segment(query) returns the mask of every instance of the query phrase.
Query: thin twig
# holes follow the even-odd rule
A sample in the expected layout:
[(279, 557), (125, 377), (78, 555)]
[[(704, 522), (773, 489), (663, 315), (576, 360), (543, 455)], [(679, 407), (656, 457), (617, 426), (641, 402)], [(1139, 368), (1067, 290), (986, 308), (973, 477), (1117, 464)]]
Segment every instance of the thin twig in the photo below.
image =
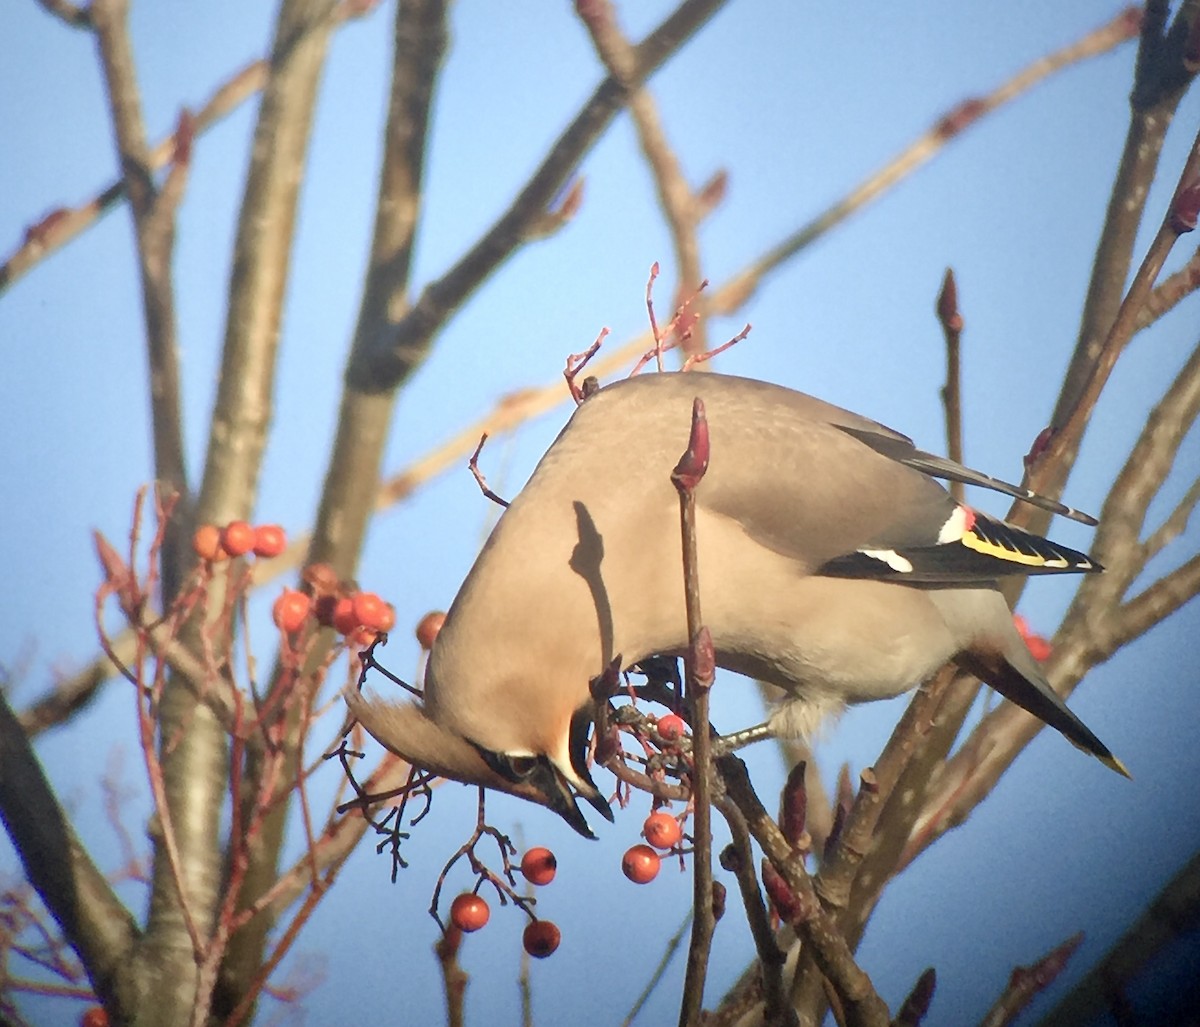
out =
[(728, 796), (742, 812), (749, 830), (773, 866), (786, 882), (796, 901), (796, 911), (791, 923), (813, 954), (818, 967), (840, 996), (848, 1023), (854, 1027), (885, 1027), (889, 1022), (888, 1011), (867, 976), (855, 962), (851, 951), (833, 919), (823, 908), (803, 863), (803, 857), (791, 847), (754, 792), (745, 764), (736, 756), (725, 756), (715, 760)]
[[(956, 280), (952, 269), (947, 268), (936, 304), (936, 313), (944, 334), (946, 353), (946, 378), (940, 393), (944, 409), (947, 439), (947, 456), (958, 463), (964, 463), (962, 427), (961, 372), (961, 337), (964, 321), (959, 307)], [(950, 492), (958, 502), (962, 502), (965, 488), (961, 482), (951, 482), (949, 486)]]
[[(670, 233), (675, 254), (678, 278), (676, 291), (680, 300), (703, 279), (697, 230), (699, 217), (703, 211), (685, 177), (677, 157), (671, 147), (651, 93), (644, 85), (631, 85), (628, 106), (641, 148), (651, 172), (661, 208)], [(612, 77), (624, 83), (632, 83), (637, 67), (636, 50), (620, 31), (612, 4), (607, 0), (576, 0), (576, 8), (590, 35), (597, 53)], [(706, 318), (697, 310), (686, 334), (685, 352), (689, 355), (706, 352)]]
[(689, 909), (675, 933), (668, 939), (659, 962), (642, 992), (638, 996), (622, 1023), (622, 1027), (629, 1027), (635, 1020), (657, 987), (661, 982), (670, 963), (682, 942), (683, 937), (693, 917), (693, 911)]
[[(0, 295), (31, 269), (87, 230), (126, 197), (124, 178), (118, 178), (95, 193), (91, 199), (76, 207), (58, 207), (26, 229), (23, 241), (0, 266)], [(252, 62), (230, 75), (193, 116), (193, 132), (198, 137), (230, 115), (262, 89), (267, 79), (268, 61), (261, 59)], [(157, 172), (171, 161), (179, 146), (178, 136), (173, 132), (150, 150), (148, 167)], [(367, 14), (371, 5), (352, 0), (347, 0), (337, 6), (334, 20), (337, 24)], [(53, 11), (82, 10), (91, 22), (90, 10), (77, 8), (66, 0), (37, 0)]]
[(1136, 34), (1138, 24), (1137, 9), (1130, 6), (1110, 21), (1063, 48), (1035, 60), (994, 91), (982, 97), (964, 101), (941, 117), (929, 130), (835, 203), (752, 262), (709, 298), (709, 313), (726, 313), (740, 305), (754, 292), (768, 275), (847, 218), (878, 198), (935, 156), (952, 140), (983, 117), (1015, 99), (1051, 75), (1076, 63), (1108, 52)]
[(695, 489), (700, 485), (709, 464), (709, 431), (703, 402), (697, 397), (693, 402), (691, 430), (687, 449), (672, 473), (671, 480), (679, 495), (686, 613), (689, 642), (686, 681), (686, 699), (690, 707), (694, 731), (692, 782), (693, 798), (693, 922), (679, 1022), (682, 1027), (691, 1027), (699, 1022), (703, 1006), (703, 994), (715, 921), (712, 908), (711, 753), (709, 695), (713, 682), (715, 659), (711, 637), (704, 625), (701, 611), (695, 512)]

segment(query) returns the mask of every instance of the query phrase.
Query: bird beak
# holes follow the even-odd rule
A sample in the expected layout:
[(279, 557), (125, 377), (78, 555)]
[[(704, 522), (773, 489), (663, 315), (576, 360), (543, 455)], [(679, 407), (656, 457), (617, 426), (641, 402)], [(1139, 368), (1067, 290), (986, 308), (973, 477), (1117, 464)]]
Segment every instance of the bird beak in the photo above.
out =
[(614, 816), (610, 805), (595, 785), (589, 770), (587, 758), (589, 749), (588, 736), (593, 720), (590, 704), (577, 711), (572, 717), (568, 742), (570, 765), (572, 773), (571, 782), (577, 793), (596, 809), (609, 823), (614, 822)]
[[(577, 833), (592, 840), (596, 838), (577, 805), (575, 793), (566, 778), (547, 757), (539, 757), (535, 768), (524, 780), (539, 792), (544, 805), (560, 815)], [(611, 821), (613, 817), (612, 810), (589, 779), (590, 793), (583, 789), (577, 789), (578, 793)]]

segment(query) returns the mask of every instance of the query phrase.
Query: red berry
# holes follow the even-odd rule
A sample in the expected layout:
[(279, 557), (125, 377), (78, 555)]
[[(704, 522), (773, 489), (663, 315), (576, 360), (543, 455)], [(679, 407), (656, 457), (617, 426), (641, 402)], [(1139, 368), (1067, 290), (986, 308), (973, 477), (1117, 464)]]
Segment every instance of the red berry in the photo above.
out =
[(80, 1027), (109, 1027), (110, 1022), (107, 1014), (102, 1006), (97, 1005), (88, 1008), (82, 1013), (79, 1021)]
[(204, 524), (197, 528), (193, 537), (193, 548), (197, 556), (206, 561), (213, 562), (219, 561), (225, 558), (226, 554), (221, 545), (221, 531), (213, 524)]
[(661, 865), (661, 857), (647, 844), (637, 844), (628, 849), (622, 858), (622, 870), (627, 878), (637, 884), (650, 883), (657, 875)]
[(380, 626), (387, 616), (387, 606), (379, 596), (372, 592), (359, 592), (353, 598), (353, 610), (359, 624), (377, 630), (385, 630)]
[(555, 924), (547, 920), (535, 920), (526, 927), (523, 933), (523, 945), (526, 952), (534, 958), (545, 958), (552, 954), (559, 946), (561, 939), (561, 932)]
[(254, 528), (254, 538), (253, 551), (256, 556), (263, 558), (274, 558), (283, 553), (287, 544), (286, 533), (280, 525), (274, 524), (260, 525)]
[(659, 735), (666, 741), (677, 741), (684, 736), (686, 727), (684, 720), (676, 714), (668, 714), (658, 718), (656, 727)]
[(361, 625), (355, 613), (353, 600), (348, 597), (342, 597), (335, 602), (332, 615), (332, 625), (340, 634), (349, 635)]
[(416, 632), (416, 638), (422, 648), (427, 651), (431, 649), (445, 621), (446, 614), (439, 611), (432, 611), (424, 616), (417, 625)]
[(308, 616), (312, 605), (310, 597), (304, 593), (290, 589), (285, 589), (283, 593), (278, 597), (273, 606), (273, 616), (274, 622), (279, 629), (286, 632), (295, 632), (301, 628)]
[(651, 814), (643, 824), (643, 834), (650, 845), (657, 849), (668, 850), (679, 844), (682, 838), (682, 829), (678, 820), (668, 813), (660, 811)]
[(396, 621), (396, 611), (394, 606), (390, 603), (385, 603), (382, 613), (379, 618), (379, 622), (376, 626), (379, 631), (385, 632), (389, 632), (394, 628)]
[(535, 847), (526, 851), (521, 861), (520, 868), (523, 875), (532, 885), (541, 886), (549, 884), (555, 877), (557, 865), (556, 856), (546, 847)]
[(221, 530), (221, 546), (230, 557), (240, 557), (251, 551), (255, 543), (255, 533), (253, 527), (243, 520), (233, 520)]
[(375, 642), (378, 636), (378, 632), (373, 628), (365, 626), (358, 626), (351, 633), (347, 635), (347, 642), (350, 648), (357, 650), (366, 649)]
[(466, 933), (477, 931), (487, 924), (490, 916), (490, 912), (487, 902), (479, 895), (472, 893), (463, 893), (456, 897), (451, 906), (450, 918), (452, 923), (461, 930)]

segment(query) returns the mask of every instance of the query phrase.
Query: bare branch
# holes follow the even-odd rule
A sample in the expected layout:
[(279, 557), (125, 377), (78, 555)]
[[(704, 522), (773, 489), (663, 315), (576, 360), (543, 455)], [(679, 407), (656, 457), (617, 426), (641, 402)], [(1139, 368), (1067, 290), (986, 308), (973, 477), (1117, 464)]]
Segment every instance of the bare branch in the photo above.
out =
[(1200, 248), (1198, 248), (1184, 266), (1164, 279), (1152, 290), (1136, 320), (1135, 330), (1140, 332), (1168, 313), (1185, 298), (1200, 288)]
[(685, 600), (689, 646), (686, 664), (686, 698), (694, 725), (692, 770), (693, 832), (693, 921), (679, 1021), (681, 1027), (689, 1027), (700, 1020), (715, 919), (712, 907), (713, 888), (711, 811), (712, 797), (712, 754), (710, 728), (709, 698), (716, 667), (712, 639), (704, 625), (701, 608), (696, 520), (695, 493), (707, 470), (710, 458), (709, 429), (702, 400), (694, 399), (688, 447), (670, 476), (679, 496)]
[(1182, 51), (1186, 40), (1188, 22), (1197, 15), (1195, 0), (1182, 3), (1171, 32), (1164, 31), (1169, 5), (1161, 0), (1150, 0), (1145, 6), (1131, 104), (1131, 118), (1102, 229), (1084, 307), (1077, 344), (1063, 384), (1051, 423), (1056, 426), (1066, 421), (1076, 406), (1119, 308), (1125, 289), (1137, 232), (1151, 184), (1155, 176), (1163, 141), (1188, 80), (1183, 71)]
[(427, 354), (433, 338), (449, 316), (523, 241), (527, 231), (551, 202), (583, 156), (627, 101), (629, 89), (643, 82), (718, 10), (726, 0), (686, 0), (635, 48), (636, 62), (624, 84), (609, 76), (592, 95), (507, 210), (461, 260), (436, 281), (427, 286), (418, 302), (387, 336), (373, 341), (371, 359), (352, 369), (349, 379), (353, 387), (369, 392), (389, 391), (403, 382)]
[[(597, 53), (612, 77), (630, 88), (628, 107), (638, 135), (640, 145), (651, 171), (661, 207), (671, 235), (677, 266), (677, 303), (696, 289), (703, 278), (696, 230), (701, 210), (667, 138), (652, 95), (645, 86), (632, 84), (637, 68), (637, 53), (619, 29), (611, 0), (576, 0), (576, 8), (591, 37)], [(689, 355), (707, 351), (705, 319), (701, 308), (693, 317), (689, 332), (685, 333), (684, 350)]]
[(1061, 1027), (1081, 1027), (1112, 1011), (1114, 1006), (1138, 977), (1140, 971), (1160, 950), (1174, 943), (1183, 933), (1194, 930), (1200, 911), (1200, 853), (1193, 856), (1148, 907), (1142, 916), (1105, 956), (1043, 1020)]
[(70, 825), (4, 695), (0, 689), (0, 817), (19, 854), (27, 876), (84, 962), (98, 996), (131, 1010), (136, 989), (131, 973), (130, 954), (138, 937), (137, 924), (118, 899), (102, 873), (95, 867)]
[(93, 25), (90, 8), (73, 3), (69, 0), (36, 0), (48, 13), (57, 17), (72, 28), (91, 29)]
[[(447, 0), (409, 0), (396, 4), (391, 92), (371, 252), (358, 319), (348, 361), (347, 380), (313, 536), (309, 543), (308, 562), (328, 562), (341, 577), (349, 577), (358, 557), (378, 487), (379, 467), (395, 397), (372, 386), (362, 391), (349, 384), (379, 338), (389, 333), (396, 319), (406, 308), (413, 243), (420, 212), (421, 186), (433, 91), (447, 42)], [(231, 939), (230, 952), (222, 968), (222, 1000), (242, 1003), (260, 966), (272, 917), (260, 914)], [(270, 889), (277, 876), (288, 805), (282, 802), (263, 823), (243, 884), (243, 905), (251, 905)], [(281, 773), (283, 781), (295, 780), (301, 756), (293, 711), (292, 728), (284, 734), (287, 757)], [(250, 752), (251, 774), (273, 755), (257, 747)], [(276, 681), (281, 671), (277, 665), (272, 676)]]
[(189, 159), (192, 132), (190, 118), (182, 117), (176, 133), (178, 145), (166, 187), (160, 192), (154, 183), (143, 121), (125, 0), (97, 0), (91, 8), (113, 121), (116, 147), (135, 227), (146, 336), (155, 478), (181, 498), (178, 517), (168, 528), (162, 569), (164, 594), (168, 602), (178, 592), (190, 554), (186, 544), (191, 532), (190, 502), (184, 445), (180, 372), (172, 267), (176, 207), (181, 197)]
[(848, 1024), (864, 1027), (889, 1024), (888, 1012), (865, 973), (855, 963), (851, 951), (831, 916), (823, 909), (804, 866), (801, 855), (792, 849), (753, 791), (744, 763), (736, 757), (726, 756), (715, 761), (729, 797), (741, 810), (751, 834), (759, 844), (771, 863), (784, 878), (794, 897), (798, 908), (792, 924), (812, 954), (823, 975), (829, 980), (842, 1000)]
[[(965, 323), (959, 308), (956, 280), (952, 269), (948, 268), (936, 304), (936, 312), (943, 331), (946, 349), (946, 380), (940, 392), (944, 408), (947, 438), (947, 454), (950, 459), (960, 463), (964, 463), (962, 431), (961, 368), (961, 334)], [(956, 500), (963, 501), (964, 487), (961, 482), (952, 482), (949, 487)]]
[[(24, 240), (0, 267), (0, 295), (28, 271), (89, 228), (126, 196), (124, 179), (120, 178), (101, 189), (88, 201), (75, 208), (58, 207), (26, 230)], [(218, 123), (262, 89), (267, 79), (268, 65), (267, 60), (257, 60), (234, 72), (198, 110), (194, 117), (194, 133), (199, 136)], [(172, 161), (180, 141), (173, 132), (149, 152), (148, 166), (155, 172)], [(354, 0), (342, 0), (335, 13), (335, 25), (367, 13), (371, 6)], [(68, 8), (67, 0), (38, 0), (44, 6)]]
[(781, 241), (731, 279), (728, 284), (710, 294), (708, 310), (712, 313), (726, 313), (746, 300), (770, 273), (846, 219), (875, 200), (934, 157), (952, 140), (987, 114), (1012, 101), (1049, 76), (1076, 63), (1108, 52), (1129, 39), (1138, 30), (1137, 8), (1130, 7), (1107, 23), (1068, 46), (1036, 60), (990, 94), (963, 102), (941, 117), (934, 126), (841, 199)]

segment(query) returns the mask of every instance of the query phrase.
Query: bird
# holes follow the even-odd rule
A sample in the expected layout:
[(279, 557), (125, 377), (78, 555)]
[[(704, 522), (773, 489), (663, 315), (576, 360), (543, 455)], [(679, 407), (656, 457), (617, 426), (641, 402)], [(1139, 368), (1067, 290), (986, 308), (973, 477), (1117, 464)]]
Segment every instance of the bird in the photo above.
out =
[(350, 690), (349, 711), (385, 748), (437, 775), (514, 794), (552, 809), (584, 837), (595, 837), (577, 803), (582, 798), (610, 822), (614, 814), (590, 775), (586, 756), (594, 709), (590, 683), (617, 659), (626, 668), (655, 656), (683, 655), (688, 648), (678, 496), (670, 474), (687, 445), (694, 399), (705, 405), (710, 439), (710, 466), (694, 493), (702, 619), (711, 633), (717, 666), (776, 685), (785, 697), (771, 712), (765, 731), (783, 737), (801, 736), (848, 705), (898, 696), (925, 681), (947, 662), (955, 662), (1119, 773), (1126, 769), (1052, 690), (1017, 629), (996, 582), (1008, 575), (1098, 572), (1091, 558), (957, 502), (934, 477), (988, 487), (1082, 521), (1096, 522), (1071, 508), (917, 448), (910, 438), (865, 417), (780, 385), (726, 374), (662, 371), (621, 380), (587, 394), (492, 530), (453, 601), (428, 657), (422, 702), (402, 702)]

